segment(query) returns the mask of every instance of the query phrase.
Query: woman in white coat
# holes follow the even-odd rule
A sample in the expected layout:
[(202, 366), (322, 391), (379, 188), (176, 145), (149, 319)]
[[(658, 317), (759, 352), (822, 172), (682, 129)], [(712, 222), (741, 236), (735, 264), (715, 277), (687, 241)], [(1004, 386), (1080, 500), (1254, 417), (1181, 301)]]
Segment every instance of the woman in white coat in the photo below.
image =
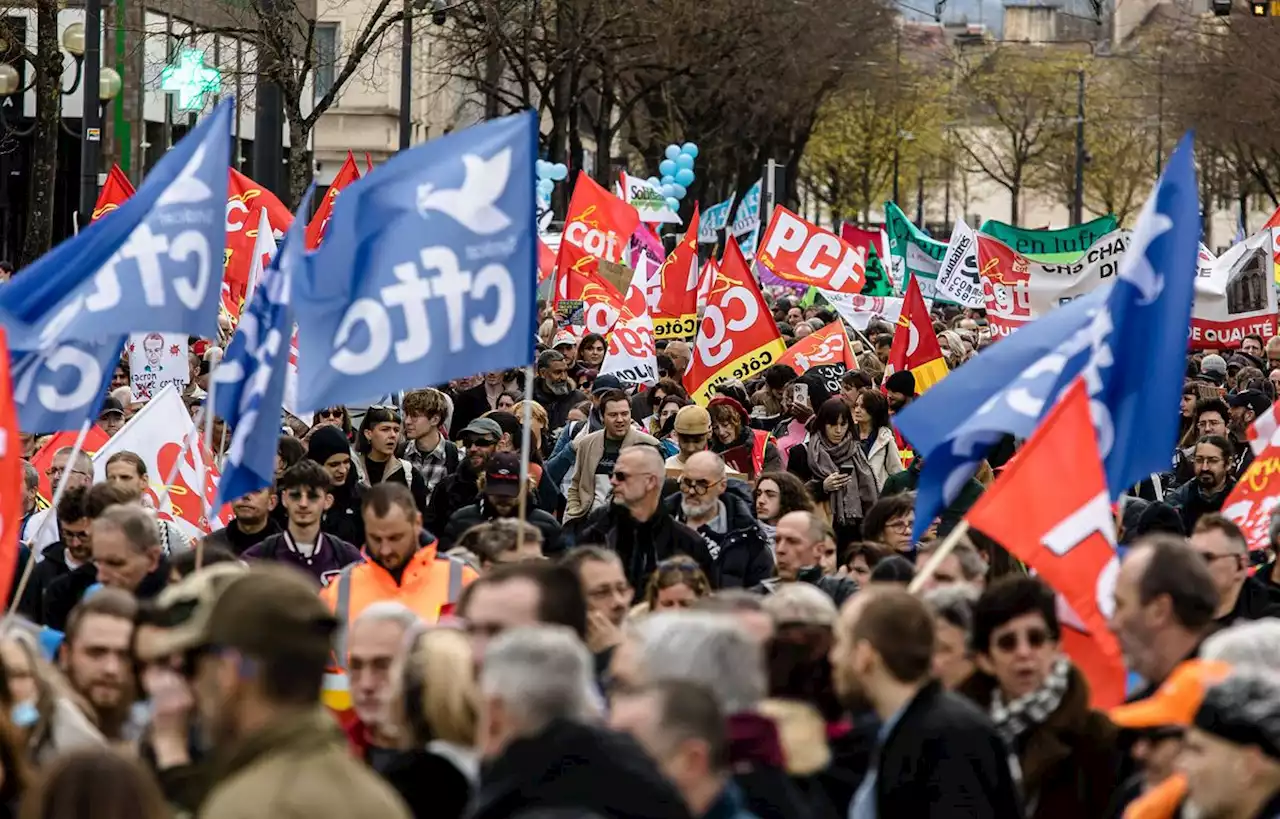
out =
[(872, 388), (861, 390), (854, 401), (853, 418), (858, 430), (861, 446), (871, 466), (878, 490), (882, 490), (888, 477), (904, 469), (893, 431), (890, 425), (887, 400), (880, 392)]

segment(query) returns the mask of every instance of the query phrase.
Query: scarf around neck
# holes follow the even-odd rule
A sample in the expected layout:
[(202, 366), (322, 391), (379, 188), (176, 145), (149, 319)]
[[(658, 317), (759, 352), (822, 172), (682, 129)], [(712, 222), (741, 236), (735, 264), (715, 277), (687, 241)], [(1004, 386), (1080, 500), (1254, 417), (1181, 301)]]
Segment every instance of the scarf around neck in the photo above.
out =
[(870, 475), (869, 465), (854, 433), (850, 430), (839, 444), (831, 444), (821, 430), (814, 430), (805, 445), (810, 469), (815, 478), (820, 482), (832, 474), (839, 474), (839, 465), (852, 464), (855, 468), (852, 478), (844, 487), (829, 494), (832, 517), (835, 522), (844, 524), (863, 517), (865, 513), (860, 493)]
[(1060, 706), (1067, 690), (1070, 678), (1070, 662), (1061, 656), (1054, 663), (1043, 684), (1036, 689), (1006, 704), (998, 687), (994, 691), (990, 708), (990, 715), (1001, 737), (1011, 749), (1016, 749), (1020, 739), (1032, 730), (1045, 722)]

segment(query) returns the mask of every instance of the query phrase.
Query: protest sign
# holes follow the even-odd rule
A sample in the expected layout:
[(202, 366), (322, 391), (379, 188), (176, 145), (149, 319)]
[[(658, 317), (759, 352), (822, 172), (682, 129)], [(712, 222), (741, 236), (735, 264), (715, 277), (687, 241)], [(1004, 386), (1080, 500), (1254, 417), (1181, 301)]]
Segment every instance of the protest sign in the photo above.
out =
[(1276, 335), (1277, 296), (1274, 281), (1271, 229), (1265, 229), (1227, 250), (1223, 255), (1215, 259), (1202, 250), (1195, 283), (1195, 294), (1190, 341), (1193, 348), (1238, 347), (1246, 334), (1258, 334), (1265, 341)]
[(623, 171), (620, 176), (621, 199), (635, 208), (642, 223), (658, 223), (681, 224), (681, 220), (677, 212), (668, 207), (666, 200), (659, 187), (645, 179), (631, 175)]
[(819, 291), (844, 320), (858, 331), (865, 331), (872, 320), (882, 321), (895, 326), (901, 313), (904, 301), (903, 297), (876, 297)]
[(179, 334), (151, 332), (153, 333), (131, 335), (128, 346), (131, 389), (134, 402), (147, 402), (164, 387), (172, 383), (181, 394), (190, 381), (190, 369), (187, 348), (187, 336)]
[(1058, 263), (1075, 261), (1089, 248), (1100, 241), (1104, 236), (1117, 230), (1118, 222), (1114, 215), (1109, 214), (1079, 225), (1055, 230), (1022, 228), (994, 220), (988, 220), (982, 224), (980, 231), (1010, 247), (1013, 251), (1027, 257), (1033, 261)]
[(702, 214), (698, 234), (698, 242), (702, 244), (714, 244), (718, 241), (719, 231), (725, 230), (733, 201), (732, 197), (709, 207)]
[(944, 259), (941, 264), (936, 284), (938, 295), (966, 307), (985, 307), (985, 302), (976, 257), (976, 242), (973, 232), (961, 218), (955, 223)]
[(763, 248), (759, 253), (759, 262), (773, 274), (785, 280), (829, 290), (853, 294), (860, 293), (864, 284), (866, 261), (865, 251), (848, 244), (839, 236), (805, 220), (779, 204), (774, 207), (770, 222), (763, 238)]

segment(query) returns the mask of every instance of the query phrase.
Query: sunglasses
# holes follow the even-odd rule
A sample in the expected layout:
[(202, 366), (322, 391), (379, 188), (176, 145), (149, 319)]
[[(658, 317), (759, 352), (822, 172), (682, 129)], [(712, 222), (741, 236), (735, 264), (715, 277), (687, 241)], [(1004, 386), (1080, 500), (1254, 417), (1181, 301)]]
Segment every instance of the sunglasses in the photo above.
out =
[(325, 409), (317, 413), (318, 418), (330, 418), (339, 419), (343, 418), (345, 414), (342, 409)]
[(325, 494), (315, 489), (305, 491), (298, 489), (290, 489), (285, 492), (285, 496), (290, 500), (296, 502), (306, 499), (313, 502), (321, 500)]
[(1033, 628), (1023, 633), (1013, 632), (1004, 634), (995, 640), (994, 644), (999, 651), (1006, 653), (1015, 652), (1024, 636), (1029, 647), (1033, 649), (1040, 649), (1048, 643), (1050, 638), (1046, 630)]

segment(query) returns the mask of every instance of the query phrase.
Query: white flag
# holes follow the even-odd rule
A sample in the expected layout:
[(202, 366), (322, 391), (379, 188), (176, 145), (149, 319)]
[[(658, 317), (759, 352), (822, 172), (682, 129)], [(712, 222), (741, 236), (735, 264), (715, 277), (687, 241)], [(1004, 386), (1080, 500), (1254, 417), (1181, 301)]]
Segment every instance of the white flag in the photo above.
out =
[(955, 302), (966, 307), (985, 307), (985, 300), (978, 270), (975, 236), (963, 219), (958, 219), (954, 226), (946, 253), (940, 266), (936, 283), (936, 292), (938, 296)]

